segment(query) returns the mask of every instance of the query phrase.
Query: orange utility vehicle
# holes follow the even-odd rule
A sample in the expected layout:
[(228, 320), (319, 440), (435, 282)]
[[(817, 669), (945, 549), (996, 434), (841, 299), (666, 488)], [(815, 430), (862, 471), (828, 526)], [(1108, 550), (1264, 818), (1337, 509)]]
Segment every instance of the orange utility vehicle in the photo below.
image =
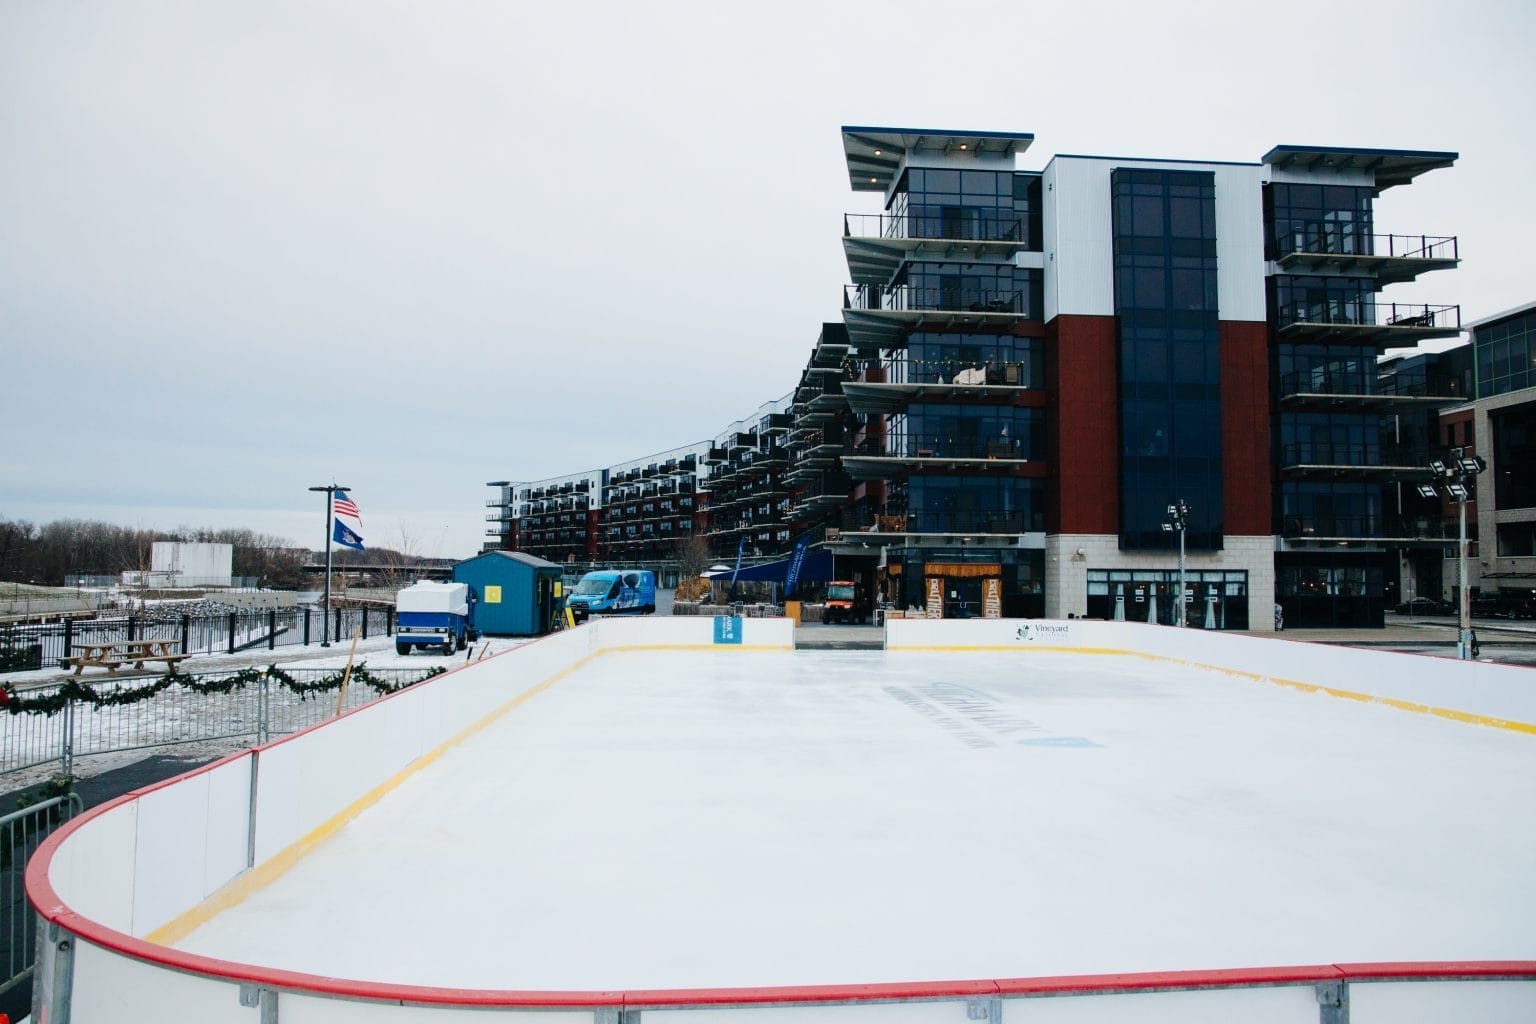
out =
[(830, 581), (827, 586), (826, 600), (822, 618), (823, 623), (855, 623), (863, 620), (864, 614), (858, 603), (856, 587), (854, 581)]

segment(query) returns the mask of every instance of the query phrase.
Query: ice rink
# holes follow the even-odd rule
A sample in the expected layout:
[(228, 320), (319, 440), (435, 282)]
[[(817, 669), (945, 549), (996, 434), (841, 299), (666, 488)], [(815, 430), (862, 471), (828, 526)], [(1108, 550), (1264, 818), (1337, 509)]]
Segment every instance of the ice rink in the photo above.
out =
[[(648, 653), (598, 657), (416, 773), (265, 888), (205, 923), (177, 947), (229, 960), (347, 978), (466, 988), (603, 990), (905, 981), (1350, 962), (1531, 958), (1536, 948), (1536, 742), (1532, 737), (1132, 657), (1062, 653)], [(471, 671), (512, 671), (504, 658)]]

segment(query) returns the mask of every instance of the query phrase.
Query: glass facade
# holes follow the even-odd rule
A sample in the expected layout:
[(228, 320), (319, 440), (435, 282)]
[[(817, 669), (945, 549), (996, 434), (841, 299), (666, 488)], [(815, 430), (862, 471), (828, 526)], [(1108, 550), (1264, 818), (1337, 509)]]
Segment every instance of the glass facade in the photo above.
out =
[(1376, 282), (1370, 278), (1278, 275), (1270, 279), (1273, 292), (1271, 308), (1275, 311), (1279, 327), (1297, 323), (1342, 324), (1368, 324), (1376, 321)]
[(890, 216), (887, 229), (893, 236), (1023, 242), (1028, 248), (1039, 248), (1039, 176), (1008, 171), (912, 168), (905, 173), (888, 208)]
[(1325, 626), (1379, 626), (1383, 620), (1385, 573), (1378, 554), (1358, 555), (1307, 553), (1303, 555), (1277, 555), (1276, 576), (1276, 602), (1282, 607), (1286, 627)]
[(1266, 222), (1270, 228), (1266, 243), (1266, 258), (1274, 260), (1291, 252), (1368, 255), (1372, 253), (1372, 189), (1367, 187), (1285, 183), (1274, 183), (1264, 189)]
[(917, 458), (1018, 459), (1037, 460), (1045, 458), (1045, 413), (1043, 409), (1000, 405), (913, 403), (904, 414), (893, 415), (887, 420), (885, 454)]
[(905, 348), (888, 352), (883, 365), (888, 381), (896, 383), (940, 383), (971, 382), (1037, 388), (1044, 386), (1042, 340), (995, 333), (952, 333), (914, 332), (909, 337)]
[(1278, 486), (1282, 534), (1291, 539), (1320, 538), (1364, 538), (1379, 537), (1390, 531), (1384, 519), (1383, 487), (1376, 483), (1348, 481), (1285, 481)]
[(1044, 530), (1044, 493), (1042, 480), (1001, 476), (962, 476), (914, 476), (907, 483), (907, 529), (921, 532), (948, 533), (968, 532), (1012, 534)]
[(1185, 546), (1195, 549), (1218, 549), (1222, 546), (1223, 492), (1214, 174), (1207, 172), (1120, 169), (1112, 172), (1115, 306), (1119, 333), (1121, 458), (1120, 546), (1124, 549), (1169, 549), (1177, 540), (1162, 528), (1168, 504), (1182, 498), (1191, 508)]
[(1489, 420), (1493, 440), (1495, 504), (1499, 510), (1536, 507), (1536, 423), (1536, 401), (1507, 409), (1490, 412)]
[[(1095, 619), (1152, 622), (1171, 625), (1177, 621), (1176, 606), (1179, 576), (1176, 570), (1132, 570), (1090, 569), (1087, 573), (1087, 617)], [(1249, 628), (1248, 573), (1240, 570), (1185, 570), (1184, 579), (1186, 595), (1186, 621), (1189, 627), (1242, 630)]]
[(1518, 316), (1474, 329), (1474, 347), (1476, 352), (1478, 397), (1485, 398), (1536, 386), (1536, 309)]
[(954, 311), (1015, 314), (1027, 319), (1040, 320), (1043, 314), (1042, 281), (1038, 271), (1001, 263), (919, 262), (907, 262), (897, 274), (887, 294), (888, 308), (902, 310), (950, 310)]

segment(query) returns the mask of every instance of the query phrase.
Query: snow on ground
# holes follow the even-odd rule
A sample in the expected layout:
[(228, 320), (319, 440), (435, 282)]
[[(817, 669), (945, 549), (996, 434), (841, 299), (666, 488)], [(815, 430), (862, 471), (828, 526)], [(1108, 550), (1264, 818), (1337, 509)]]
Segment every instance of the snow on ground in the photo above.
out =
[[(197, 953), (333, 976), (472, 988), (591, 989), (874, 982), (1365, 961), (1536, 957), (1536, 742), (1531, 737), (1127, 658), (1089, 655), (629, 653), (592, 662), (415, 775), (264, 890), (213, 919), (179, 945)], [(505, 658), (473, 671), (513, 671)]]
[[(75, 777), (92, 777), (150, 756), (167, 755), (199, 763), (254, 745), (255, 698), (252, 690), (202, 697), (173, 688), (165, 694), (137, 704), (77, 711)], [(351, 653), (351, 640), (323, 648), (317, 645), (256, 650), (229, 655), (195, 655), (182, 662), (181, 671), (189, 673), (230, 671), (276, 664), (279, 668), (334, 671), (345, 666)], [(353, 665), (365, 664), (370, 670), (449, 668), (526, 643), (528, 638), (485, 638), (471, 649), (449, 656), (436, 653), (396, 654), (393, 638), (379, 637), (359, 641)], [(61, 717), (0, 716), (0, 766), (29, 763), (39, 755), (52, 757), (61, 745)], [(335, 694), (321, 694), (304, 705), (296, 695), (273, 687), (273, 734), (316, 721), (335, 706)], [(59, 775), (60, 762), (56, 759), (0, 775), (0, 790), (15, 792)], [(110, 674), (102, 669), (86, 669), (79, 681), (101, 688), (142, 686), (161, 672)], [(20, 692), (77, 677), (54, 669), (0, 676)], [(349, 686), (347, 707), (355, 707), (378, 697), (371, 688), (356, 684)], [(231, 723), (242, 721), (245, 735), (156, 744), (155, 739), (208, 736), (235, 730)], [(97, 748), (123, 745), (110, 737), (130, 737), (139, 749), (94, 753)], [(291, 720), (285, 725), (282, 716), (286, 709)]]

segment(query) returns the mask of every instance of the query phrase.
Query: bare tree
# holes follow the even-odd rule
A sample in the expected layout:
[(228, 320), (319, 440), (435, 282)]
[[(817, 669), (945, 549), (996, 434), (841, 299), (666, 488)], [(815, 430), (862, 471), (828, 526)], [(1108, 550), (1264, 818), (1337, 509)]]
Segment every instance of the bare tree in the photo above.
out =
[(680, 541), (677, 546), (677, 556), (679, 564), (679, 579), (676, 595), (677, 599), (685, 601), (698, 600), (711, 591), (709, 581), (701, 578), (701, 574), (712, 564), (708, 539), (701, 535), (693, 535)]

